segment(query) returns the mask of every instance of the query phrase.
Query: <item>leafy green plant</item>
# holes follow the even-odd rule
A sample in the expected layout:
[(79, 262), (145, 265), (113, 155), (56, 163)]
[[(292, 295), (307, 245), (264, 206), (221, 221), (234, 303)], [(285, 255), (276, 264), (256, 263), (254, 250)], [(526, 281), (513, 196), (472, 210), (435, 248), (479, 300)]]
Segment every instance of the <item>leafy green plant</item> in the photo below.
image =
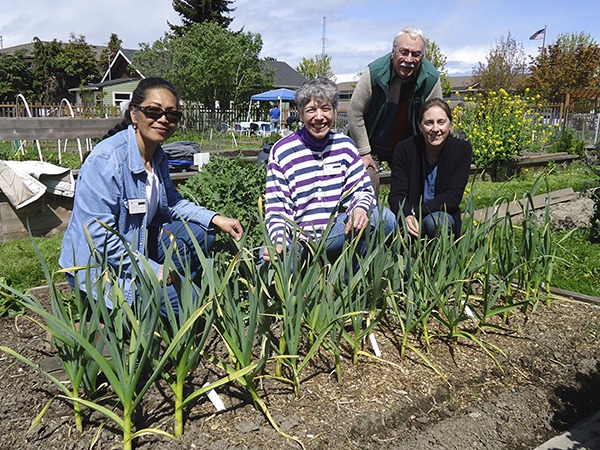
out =
[[(201, 171), (180, 187), (180, 191), (184, 197), (201, 205), (227, 216), (239, 218), (247, 235), (247, 244), (252, 247), (260, 245), (263, 235), (257, 223), (256, 213), (258, 202), (264, 193), (266, 178), (266, 169), (257, 165), (255, 161), (245, 160), (240, 156), (233, 158), (229, 158), (218, 156), (211, 156), (210, 162), (204, 166)], [(227, 238), (220, 235), (221, 243)]]
[(550, 152), (565, 152), (576, 155), (581, 156), (585, 155), (586, 143), (584, 140), (578, 138), (574, 130), (570, 128), (566, 128), (557, 133), (557, 138), (550, 147)]
[[(300, 382), (299, 375), (315, 355), (320, 347), (321, 341), (326, 335), (326, 330), (311, 328), (309, 332), (304, 325), (305, 316), (315, 319), (313, 309), (318, 308), (324, 286), (322, 280), (325, 272), (326, 260), (326, 254), (325, 239), (320, 239), (313, 242), (300, 243), (298, 239), (299, 231), (290, 245), (276, 261), (272, 261), (269, 265), (273, 273), (273, 284), (274, 294), (272, 298), (274, 305), (274, 313), (280, 328), (279, 344), (274, 347), (278, 354), (276, 375), (281, 377), (281, 364), (288, 368), (291, 373), (290, 381), (294, 389), (295, 394), (299, 395)], [(311, 334), (310, 344), (306, 349), (301, 350), (305, 335), (307, 331)], [(331, 218), (325, 232), (333, 227), (333, 222)], [(271, 254), (275, 254), (274, 248), (269, 248)], [(319, 333), (315, 334), (318, 329)]]

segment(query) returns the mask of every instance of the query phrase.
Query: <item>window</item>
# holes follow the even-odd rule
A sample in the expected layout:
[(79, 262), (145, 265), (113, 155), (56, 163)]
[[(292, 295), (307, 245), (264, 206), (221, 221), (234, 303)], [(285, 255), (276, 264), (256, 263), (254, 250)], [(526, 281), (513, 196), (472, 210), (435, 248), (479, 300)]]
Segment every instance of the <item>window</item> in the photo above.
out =
[(118, 106), (120, 106), (121, 103), (129, 101), (131, 98), (131, 93), (124, 93), (114, 92), (113, 95), (113, 105)]

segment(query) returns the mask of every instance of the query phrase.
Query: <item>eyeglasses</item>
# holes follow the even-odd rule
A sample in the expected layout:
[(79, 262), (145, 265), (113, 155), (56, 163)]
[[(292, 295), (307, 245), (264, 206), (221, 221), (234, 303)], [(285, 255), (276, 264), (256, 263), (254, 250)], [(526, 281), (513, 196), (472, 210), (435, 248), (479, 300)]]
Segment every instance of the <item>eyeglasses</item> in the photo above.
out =
[(398, 47), (396, 50), (398, 54), (405, 58), (409, 56), (409, 54), (413, 58), (418, 60), (419, 59), (423, 57), (423, 52), (421, 51), (411, 51), (405, 48)]
[(182, 111), (172, 110), (168, 110), (166, 111), (161, 108), (153, 106), (134, 106), (139, 110), (147, 117), (154, 120), (158, 120), (164, 115), (168, 122), (176, 124), (182, 119), (183, 115)]

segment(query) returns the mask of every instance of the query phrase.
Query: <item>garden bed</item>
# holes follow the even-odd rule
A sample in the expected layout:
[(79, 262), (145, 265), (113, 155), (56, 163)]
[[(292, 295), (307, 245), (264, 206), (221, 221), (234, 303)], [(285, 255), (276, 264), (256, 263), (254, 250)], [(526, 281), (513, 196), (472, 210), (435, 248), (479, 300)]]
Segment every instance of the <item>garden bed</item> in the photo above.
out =
[[(516, 316), (510, 322), (516, 333), (488, 333), (484, 338), (504, 350), (506, 357), (497, 357), (498, 365), (477, 346), (463, 342), (453, 348), (436, 339), (428, 356), (441, 369), (447, 381), (437, 375), (413, 354), (400, 361), (398, 349), (399, 331), (384, 325), (376, 331), (382, 354), (388, 363), (361, 358), (357, 366), (344, 362), (342, 384), (337, 384), (328, 358), (317, 359), (303, 378), (299, 397), (294, 396), (291, 388), (274, 380), (262, 380), (259, 391), (282, 430), (300, 439), (308, 449), (418, 449), (444, 448), (449, 449), (532, 449), (592, 413), (600, 402), (600, 349), (597, 344), (600, 331), (600, 310), (597, 306), (560, 299), (539, 307), (530, 317)], [(82, 436), (75, 430), (72, 413), (67, 403), (55, 401), (40, 422), (28, 433), (31, 423), (51, 398), (58, 394), (56, 388), (35, 372), (16, 363), (6, 355), (1, 355), (0, 384), (0, 448), (40, 449), (88, 449), (98, 433), (97, 449), (121, 448), (120, 433), (93, 414)], [(273, 449), (299, 448), (298, 444), (279, 436), (233, 384), (218, 390), (228, 410), (218, 414), (205, 396), (189, 408), (184, 436), (175, 441), (155, 436), (141, 437), (137, 443), (137, 449), (235, 449), (250, 448)], [(2, 318), (0, 322), (0, 342), (38, 361), (48, 355), (43, 333), (24, 319)], [(139, 426), (153, 426), (169, 431), (173, 424), (164, 391), (153, 389), (144, 401)], [(193, 381), (197, 389), (211, 374), (201, 365)]]
[[(322, 353), (302, 372), (298, 397), (289, 385), (272, 379), (257, 380), (258, 393), (283, 431), (300, 440), (307, 449), (484, 449), (532, 449), (594, 412), (599, 405), (600, 351), (597, 344), (600, 331), (600, 309), (595, 305), (561, 299), (552, 299), (549, 305), (541, 303), (526, 316), (519, 312), (511, 316), (507, 331), (488, 329), (478, 337), (503, 350), (504, 356), (494, 352), (495, 361), (471, 340), (458, 340), (457, 346), (435, 337), (435, 326), (430, 329), (432, 346), (427, 356), (443, 375), (438, 375), (410, 350), (404, 359), (400, 358), (401, 332), (395, 323), (384, 320), (375, 331), (384, 362), (361, 355), (357, 365), (351, 365), (351, 349), (343, 347), (342, 382), (337, 383), (331, 355)], [(87, 414), (82, 435), (75, 428), (70, 403), (56, 399), (39, 423), (28, 432), (33, 420), (59, 391), (39, 374), (4, 354), (0, 354), (0, 448), (36, 449), (40, 448), (89, 449), (96, 440), (95, 449), (123, 448), (120, 430), (97, 414)], [(245, 448), (286, 449), (299, 448), (298, 444), (279, 435), (263, 416), (252, 407), (242, 388), (233, 383), (217, 389), (227, 408), (219, 414), (205, 396), (200, 397), (187, 409), (184, 435), (176, 441), (154, 435), (141, 437), (135, 441), (137, 449), (241, 449)], [(0, 343), (39, 361), (51, 355), (43, 332), (24, 319), (1, 318), (0, 323)], [(171, 397), (163, 385), (159, 384), (145, 395), (135, 428), (153, 427), (169, 432), (173, 429)], [(593, 203), (583, 197), (574, 204), (552, 206), (553, 230), (587, 225)], [(209, 363), (200, 365), (191, 380), (190, 391), (216, 378)], [(208, 353), (221, 351), (215, 339)], [(412, 338), (410, 343), (423, 351), (422, 342)], [(40, 289), (35, 295), (43, 299), (48, 295)], [(369, 343), (363, 349), (372, 354)], [(266, 373), (273, 373), (273, 367), (267, 367)]]

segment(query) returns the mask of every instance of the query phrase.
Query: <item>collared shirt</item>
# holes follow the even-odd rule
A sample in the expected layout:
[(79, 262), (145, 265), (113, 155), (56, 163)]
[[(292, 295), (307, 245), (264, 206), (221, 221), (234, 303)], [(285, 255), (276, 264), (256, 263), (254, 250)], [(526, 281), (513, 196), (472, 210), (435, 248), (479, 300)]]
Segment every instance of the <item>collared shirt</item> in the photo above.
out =
[(423, 202), (425, 203), (434, 199), (435, 197), (435, 186), (437, 175), (438, 169), (438, 165), (432, 166), (426, 163), (426, 176), (424, 184), (423, 198)]
[[(146, 188), (147, 172), (144, 166), (133, 127), (128, 128), (100, 142), (93, 150), (81, 168), (77, 181), (72, 214), (64, 236), (59, 261), (61, 267), (75, 273), (81, 286), (85, 286), (86, 270), (73, 270), (77, 267), (89, 268), (91, 278), (94, 282), (101, 274), (102, 268), (93, 266), (101, 262), (105, 253), (108, 265), (119, 274), (126, 300), (131, 304), (133, 300), (131, 281), (131, 266), (133, 262), (120, 237), (128, 243), (134, 255), (145, 255), (147, 230), (149, 224), (146, 200)], [(208, 229), (215, 212), (191, 203), (179, 194), (170, 179), (166, 155), (159, 145), (154, 153), (152, 165), (159, 182), (159, 200), (153, 224), (159, 225), (175, 218), (192, 221)], [(147, 261), (157, 274), (161, 265), (152, 260)], [(113, 228), (120, 236), (106, 230), (106, 226)], [(105, 299), (108, 305), (112, 306), (110, 299)]]

